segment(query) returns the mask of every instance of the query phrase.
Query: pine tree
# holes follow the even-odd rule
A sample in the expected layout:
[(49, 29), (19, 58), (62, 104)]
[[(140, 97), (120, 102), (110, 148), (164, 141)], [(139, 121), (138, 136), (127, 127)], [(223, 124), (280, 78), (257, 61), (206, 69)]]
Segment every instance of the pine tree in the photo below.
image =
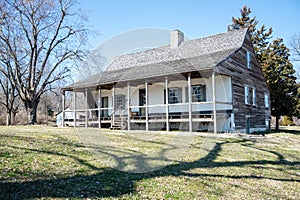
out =
[(251, 36), (255, 52), (256, 52), (256, 57), (258, 61), (260, 64), (264, 62), (264, 59), (262, 55), (263, 55), (267, 48), (269, 43), (269, 41), (272, 37), (271, 35), (273, 31), (272, 28), (272, 27), (267, 30), (265, 26), (266, 25), (262, 25), (260, 29), (256, 30), (255, 31), (252, 36)]
[(267, 28), (263, 24), (258, 30), (257, 28), (258, 20), (257, 22), (256, 17), (250, 18), (251, 11), (250, 7), (244, 6), (243, 7), (240, 11), (241, 15), (242, 16), (238, 18), (232, 17), (232, 24), (228, 26), (228, 31), (238, 30), (239, 29), (244, 28), (248, 28), (248, 31), (251, 37), (252, 42), (256, 53), (256, 57), (259, 63), (263, 63), (262, 56), (263, 52), (265, 51), (269, 43), (273, 31), (271, 26), (267, 31)]
[(252, 18), (250, 18), (251, 10), (249, 6), (249, 8), (246, 6), (242, 6), (244, 7), (240, 10), (241, 16), (242, 17), (238, 18), (232, 17), (232, 22), (234, 23), (228, 26), (228, 31), (237, 30), (243, 28), (248, 28), (250, 34), (254, 33), (256, 30), (256, 25), (258, 24), (258, 20), (257, 22), (256, 17)]
[(295, 109), (297, 104), (297, 91), (295, 72), (291, 63), (289, 59), (289, 50), (284, 44), (282, 39), (277, 39), (270, 43), (270, 39), (272, 38), (272, 28), (267, 29), (263, 24), (259, 29), (257, 28), (258, 22), (255, 17), (252, 18), (250, 17), (251, 11), (250, 7), (245, 6), (240, 10), (241, 15), (242, 16), (238, 18), (232, 17), (232, 24), (228, 26), (228, 31), (236, 30), (243, 28), (247, 28), (251, 38), (254, 48), (256, 55), (257, 60), (262, 68), (263, 73), (270, 89), (271, 97), (271, 114), (276, 117), (276, 129), (280, 128), (279, 127), (279, 117), (282, 115), (288, 115), (290, 116), (295, 113)]
[(263, 52), (262, 57), (264, 61), (261, 65), (264, 74), (271, 93), (271, 114), (276, 117), (276, 129), (279, 129), (279, 118), (283, 115), (292, 116), (297, 103), (296, 99), (297, 91), (296, 77), (294, 76), (295, 72), (292, 64), (289, 59), (290, 54), (288, 49), (283, 42), (283, 39), (276, 39), (268, 46), (265, 52)]

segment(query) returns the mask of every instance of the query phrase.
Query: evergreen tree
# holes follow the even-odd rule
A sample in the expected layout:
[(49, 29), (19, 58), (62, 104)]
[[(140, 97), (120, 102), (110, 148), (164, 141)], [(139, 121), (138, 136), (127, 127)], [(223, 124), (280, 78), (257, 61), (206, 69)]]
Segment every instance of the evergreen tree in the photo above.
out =
[(247, 28), (251, 38), (254, 48), (256, 55), (257, 60), (262, 68), (263, 73), (266, 79), (268, 85), (270, 89), (271, 97), (271, 114), (276, 117), (276, 129), (280, 128), (279, 127), (279, 117), (282, 115), (288, 115), (290, 116), (295, 113), (295, 109), (297, 104), (297, 91), (295, 72), (291, 63), (289, 59), (289, 50), (284, 44), (282, 39), (277, 39), (270, 43), (272, 32), (272, 28), (267, 29), (263, 24), (258, 30), (257, 26), (258, 22), (255, 17), (252, 18), (250, 17), (251, 11), (250, 7), (245, 6), (240, 10), (241, 15), (242, 16), (238, 18), (232, 17), (232, 24), (228, 26), (228, 31), (236, 30), (243, 28)]
[(256, 53), (256, 57), (259, 63), (263, 63), (262, 56), (263, 52), (265, 51), (269, 43), (269, 39), (271, 39), (272, 31), (273, 33), (272, 27), (267, 30), (267, 28), (263, 24), (258, 30), (257, 26), (258, 22), (255, 17), (252, 18), (250, 17), (251, 11), (250, 7), (244, 6), (243, 7), (240, 11), (241, 15), (242, 16), (238, 18), (232, 17), (232, 24), (228, 26), (228, 31), (238, 30), (239, 29), (244, 28), (248, 28), (248, 31), (251, 37), (252, 42)]
[(297, 105), (296, 97), (297, 95), (297, 86), (296, 82), (295, 71), (289, 59), (290, 54), (288, 49), (283, 42), (283, 39), (276, 39), (270, 44), (266, 50), (262, 55), (264, 61), (261, 65), (263, 72), (270, 90), (271, 96), (271, 114), (276, 117), (276, 129), (279, 129), (279, 120), (282, 115), (292, 116)]
[(266, 25), (262, 25), (260, 29), (256, 30), (255, 31), (251, 36), (255, 52), (256, 52), (256, 57), (259, 63), (260, 64), (264, 62), (264, 57), (262, 56), (266, 51), (269, 44), (269, 40), (270, 40), (272, 36), (271, 37), (272, 31), (273, 33), (272, 27), (267, 30), (268, 29), (264, 26)]
[(250, 7), (244, 6), (243, 7), (240, 11), (241, 15), (242, 16), (238, 18), (232, 17), (232, 24), (228, 26), (228, 31), (237, 30), (243, 28), (247, 28), (249, 29), (249, 33), (252, 34), (256, 31), (256, 25), (258, 24), (258, 20), (257, 22), (256, 17), (250, 18), (251, 11)]

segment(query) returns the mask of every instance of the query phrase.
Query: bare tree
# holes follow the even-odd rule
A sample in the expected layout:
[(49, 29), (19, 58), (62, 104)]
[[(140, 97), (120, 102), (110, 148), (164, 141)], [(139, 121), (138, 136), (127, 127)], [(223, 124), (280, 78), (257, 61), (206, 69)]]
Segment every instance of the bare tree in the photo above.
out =
[(15, 124), (15, 117), (18, 111), (18, 109), (20, 105), (20, 100), (17, 93), (16, 89), (13, 84), (12, 86), (11, 84), (8, 78), (9, 77), (2, 76), (4, 75), (0, 73), (0, 89), (1, 93), (0, 100), (0, 104), (2, 104), (6, 109), (7, 116), (6, 119), (6, 125), (11, 125)]
[(293, 55), (295, 61), (300, 61), (300, 34), (296, 34), (292, 36), (290, 44), (292, 48), (291, 48)]
[(0, 0), (0, 71), (7, 77), (9, 77), (11, 84), (17, 91), (25, 107), (28, 114), (29, 123), (37, 123), (36, 111), (42, 94), (48, 90), (48, 85), (64, 79), (70, 75), (71, 67), (75, 66), (86, 54), (86, 40), (88, 32), (85, 24), (86, 19), (80, 14), (76, 0)]

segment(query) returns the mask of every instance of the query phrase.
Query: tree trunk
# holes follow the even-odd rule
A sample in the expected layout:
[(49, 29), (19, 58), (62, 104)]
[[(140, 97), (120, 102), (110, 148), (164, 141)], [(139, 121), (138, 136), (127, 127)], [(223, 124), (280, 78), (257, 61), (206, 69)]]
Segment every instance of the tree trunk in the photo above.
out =
[(12, 112), (10, 118), (11, 125), (15, 125), (15, 118), (17, 113), (16, 112)]
[(6, 118), (6, 126), (9, 126), (11, 123), (11, 115), (8, 111)]
[(275, 130), (279, 130), (279, 122), (280, 116), (276, 116), (275, 119), (276, 117), (276, 121)]
[(28, 124), (36, 124), (37, 122), (37, 112), (38, 100), (29, 100), (25, 102), (26, 112), (27, 112)]

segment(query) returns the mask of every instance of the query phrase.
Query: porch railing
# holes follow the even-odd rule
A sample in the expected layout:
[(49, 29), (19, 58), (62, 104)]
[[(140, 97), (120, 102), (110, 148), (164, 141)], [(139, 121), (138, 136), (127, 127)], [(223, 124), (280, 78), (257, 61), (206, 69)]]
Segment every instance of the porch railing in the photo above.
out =
[[(147, 106), (138, 106), (132, 105), (123, 109), (120, 105), (115, 111), (112, 107), (104, 108), (80, 109), (63, 111), (66, 113), (74, 113), (74, 120), (65, 120), (70, 126), (74, 125), (75, 126), (80, 125), (78, 126), (87, 125), (88, 121), (95, 123), (101, 123), (99, 117), (103, 118), (102, 114), (97, 116), (96, 112), (101, 112), (107, 110), (108, 117), (105, 123), (108, 123), (109, 119), (112, 126), (115, 122), (117, 119), (123, 130), (126, 126), (125, 123), (135, 122), (138, 121), (142, 123), (146, 121), (146, 116), (142, 117), (140, 112), (140, 108), (149, 109), (148, 115), (154, 115), (149, 118), (148, 122), (155, 122), (155, 113), (158, 114), (160, 113), (162, 117), (161, 120), (167, 117), (163, 115), (166, 113), (166, 109), (168, 108), (170, 113), (177, 111), (180, 113), (187, 113), (188, 109), (189, 103), (178, 103), (174, 104), (168, 104), (168, 106), (165, 104), (151, 104)], [(213, 106), (213, 102), (209, 101), (207, 102), (192, 102), (192, 108), (193, 112), (203, 111), (203, 107), (206, 111), (212, 111)], [(226, 102), (216, 101), (217, 110), (228, 110), (232, 109), (232, 102)], [(198, 118), (207, 118), (204, 120), (208, 121), (213, 119), (213, 115), (208, 117), (209, 113), (205, 117), (203, 113), (203, 117), (194, 115), (192, 121), (202, 121)], [(179, 120), (174, 118), (171, 114), (168, 118), (175, 122)], [(188, 119), (188, 115), (182, 116), (181, 117), (183, 121)], [(137, 117), (131, 114), (138, 111)], [(111, 114), (108, 110), (112, 110)], [(160, 112), (154, 112), (158, 110)], [(80, 118), (80, 113), (82, 113)]]

